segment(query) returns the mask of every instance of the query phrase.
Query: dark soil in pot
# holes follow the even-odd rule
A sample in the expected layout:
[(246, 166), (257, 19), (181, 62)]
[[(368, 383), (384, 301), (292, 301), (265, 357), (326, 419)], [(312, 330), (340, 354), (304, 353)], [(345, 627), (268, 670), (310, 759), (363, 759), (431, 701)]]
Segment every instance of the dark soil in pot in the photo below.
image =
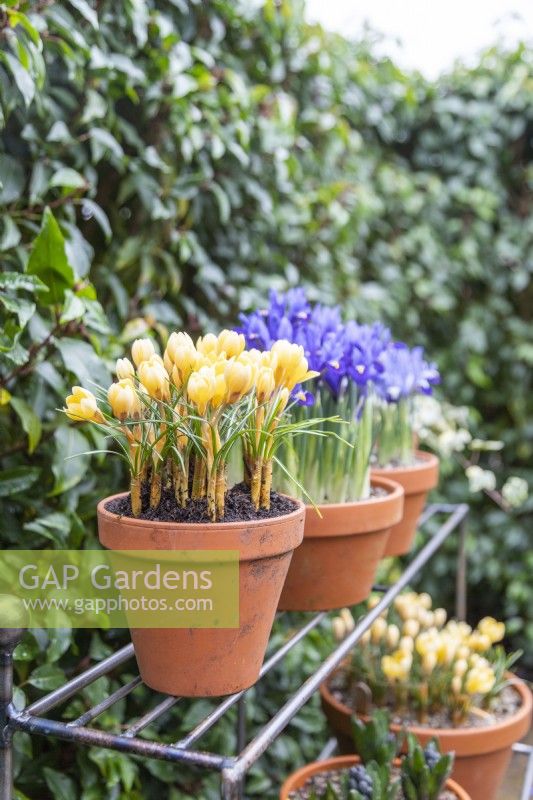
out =
[[(251, 500), (249, 491), (243, 482), (234, 486), (227, 492), (225, 500), (225, 516), (219, 522), (233, 522), (275, 518), (293, 512), (299, 505), (290, 498), (273, 491), (271, 495), (271, 509), (262, 509), (256, 510)], [(143, 513), (136, 519), (165, 522), (190, 523), (209, 523), (206, 499), (189, 500), (188, 504), (184, 507), (177, 506), (173, 491), (164, 489), (162, 493), (160, 505), (156, 508), (149, 508), (149, 494), (148, 489), (143, 497)], [(132, 513), (130, 495), (128, 494), (109, 501), (105, 507), (107, 511), (125, 517), (133, 517)]]

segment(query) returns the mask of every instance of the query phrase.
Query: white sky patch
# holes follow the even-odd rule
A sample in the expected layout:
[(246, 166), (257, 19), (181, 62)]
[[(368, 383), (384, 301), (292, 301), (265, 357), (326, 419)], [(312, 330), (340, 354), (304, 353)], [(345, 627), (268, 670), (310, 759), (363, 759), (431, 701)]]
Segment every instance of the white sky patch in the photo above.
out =
[(533, 43), (533, 0), (435, 0), (307, 0), (307, 19), (321, 23), (325, 28), (336, 31), (352, 38), (360, 37), (367, 22), (373, 30), (385, 35), (385, 39), (379, 46), (379, 52), (390, 56), (403, 68), (420, 70), (426, 77), (433, 78), (451, 68), (457, 59), (469, 64), (474, 63), (479, 52), (499, 40), (511, 45), (523, 40)]

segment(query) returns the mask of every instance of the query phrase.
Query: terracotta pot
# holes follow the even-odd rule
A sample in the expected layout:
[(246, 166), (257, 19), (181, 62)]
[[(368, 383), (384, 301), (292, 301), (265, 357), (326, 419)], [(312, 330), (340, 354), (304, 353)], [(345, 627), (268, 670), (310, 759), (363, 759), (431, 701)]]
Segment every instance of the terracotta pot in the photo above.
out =
[(377, 478), (372, 480), (372, 487), (386, 490), (386, 495), (351, 503), (320, 505), (321, 519), (311, 505), (307, 507), (303, 545), (296, 551), (290, 567), (280, 600), (279, 610), (314, 611), (335, 609), (361, 602), (368, 597), (372, 587), (376, 571), (384, 551), (391, 526), (401, 519), (403, 504), (403, 488), (389, 479)]
[[(511, 674), (507, 674), (520, 696), (522, 703), (518, 711), (507, 719), (486, 727), (470, 728), (432, 728), (421, 725), (409, 725), (406, 729), (415, 735), (424, 746), (433, 737), (437, 738), (443, 752), (455, 752), (455, 759), (452, 777), (466, 790), (473, 800), (494, 800), (501, 784), (512, 754), (512, 745), (523, 737), (529, 730), (531, 723), (533, 703), (531, 692), (525, 683)], [(345, 749), (347, 741), (351, 741), (351, 718), (353, 711), (333, 696), (329, 689), (327, 681), (320, 688), (323, 709), (331, 727), (337, 735), (341, 749)], [(392, 723), (391, 730), (397, 733), (402, 727)]]
[(299, 502), (296, 510), (280, 517), (243, 522), (184, 524), (141, 520), (115, 515), (104, 508), (112, 498), (107, 498), (98, 504), (99, 539), (104, 547), (114, 550), (239, 550), (239, 604), (240, 624), (238, 628), (131, 629), (131, 635), (142, 680), (149, 686), (164, 693), (188, 697), (220, 696), (234, 693), (252, 686), (258, 678), (280, 595), (294, 549), (302, 542), (306, 506)]
[(435, 455), (422, 451), (416, 451), (417, 463), (412, 467), (372, 468), (371, 473), (372, 477), (388, 478), (400, 484), (404, 489), (405, 494), (403, 518), (392, 529), (384, 553), (384, 557), (397, 556), (408, 553), (411, 548), (417, 528), (418, 521), (426, 502), (428, 492), (437, 486), (439, 474), (439, 460)]
[[(310, 778), (320, 773), (342, 769), (347, 769), (359, 763), (360, 763), (360, 757), (352, 755), (345, 755), (311, 763), (293, 773), (287, 778), (282, 787), (280, 793), (280, 800), (288, 800), (291, 793), (303, 787)], [(471, 800), (470, 796), (453, 780), (446, 780), (445, 788), (454, 793), (459, 800)], [(400, 760), (396, 759), (394, 763), (396, 766), (400, 766)]]

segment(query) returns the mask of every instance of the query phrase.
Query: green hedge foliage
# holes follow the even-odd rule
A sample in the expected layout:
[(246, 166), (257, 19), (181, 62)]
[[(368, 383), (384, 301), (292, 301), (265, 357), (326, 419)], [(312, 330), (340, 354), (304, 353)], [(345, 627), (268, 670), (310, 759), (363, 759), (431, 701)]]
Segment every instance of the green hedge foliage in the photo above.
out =
[[(215, 321), (231, 325), (240, 309), (261, 302), (270, 287), (305, 284), (313, 297), (340, 300), (361, 319), (385, 318), (399, 337), (423, 342), (442, 368), (447, 399), (474, 407), (483, 435), (505, 441), (505, 451), (492, 454), (490, 466), (504, 478), (511, 473), (531, 478), (531, 373), (533, 342), (531, 337), (533, 61), (530, 48), (486, 52), (473, 69), (459, 67), (433, 84), (375, 56), (372, 41), (353, 43), (305, 23), (299, 0), (221, 0), (27, 1), (0, 3), (0, 319), (0, 495), (3, 547), (86, 547), (95, 544), (95, 501), (123, 485), (119, 465), (101, 457), (64, 460), (98, 445), (94, 433), (68, 425), (58, 411), (69, 385), (109, 379), (114, 360), (135, 336), (151, 333), (163, 340), (169, 328), (183, 326), (194, 332)], [(17, 736), (17, 797), (59, 799), (217, 797), (216, 780), (205, 783), (163, 763), (135, 761), (119, 754), (57, 746)], [(472, 612), (507, 616), (515, 644), (533, 643), (531, 568), (533, 564), (527, 526), (532, 502), (510, 517), (483, 496), (475, 496), (470, 521)], [(69, 674), (119, 645), (126, 635), (57, 632), (31, 634), (17, 652), (18, 701), (58, 685)], [(248, 795), (271, 798), (288, 770), (314, 756), (327, 733), (316, 703), (309, 705), (253, 773)], [(317, 632), (249, 703), (250, 726), (263, 722), (319, 660), (329, 637)], [(446, 602), (454, 585), (452, 547), (424, 574), (424, 585)], [(157, 734), (172, 741), (210, 705), (202, 701), (183, 705), (162, 724)], [(442, 492), (449, 501), (464, 500), (468, 493), (461, 471), (446, 463)], [(101, 720), (112, 730), (144, 707), (142, 691)], [(72, 716), (110, 690), (115, 680), (101, 679), (68, 709)], [(228, 722), (204, 743), (231, 751), (233, 731)]]

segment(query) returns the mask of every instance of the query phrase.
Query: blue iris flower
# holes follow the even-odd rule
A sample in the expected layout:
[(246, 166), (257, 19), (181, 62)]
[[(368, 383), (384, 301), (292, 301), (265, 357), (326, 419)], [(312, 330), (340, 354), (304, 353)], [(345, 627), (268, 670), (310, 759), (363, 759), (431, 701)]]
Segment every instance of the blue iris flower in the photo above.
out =
[[(354, 321), (343, 322), (340, 306), (310, 305), (303, 288), (296, 288), (284, 293), (270, 291), (268, 308), (240, 315), (241, 326), (239, 330), (245, 335), (247, 346), (267, 350), (280, 338), (302, 345), (310, 369), (320, 373), (316, 386), (325, 385), (336, 398), (352, 382), (364, 397), (370, 386), (374, 386), (382, 398), (393, 403), (418, 393), (431, 394), (434, 385), (441, 381), (437, 366), (425, 359), (422, 347), (410, 348), (402, 342), (393, 342), (390, 330), (383, 323), (361, 324)], [(296, 401), (307, 406), (314, 403), (314, 394), (298, 385), (292, 393)]]
[(379, 394), (388, 402), (394, 403), (416, 394), (432, 394), (433, 386), (440, 383), (440, 374), (435, 364), (427, 361), (424, 357), (424, 351), (422, 347), (418, 346), (411, 349), (403, 342), (394, 342), (381, 355), (382, 372), (376, 384)]

